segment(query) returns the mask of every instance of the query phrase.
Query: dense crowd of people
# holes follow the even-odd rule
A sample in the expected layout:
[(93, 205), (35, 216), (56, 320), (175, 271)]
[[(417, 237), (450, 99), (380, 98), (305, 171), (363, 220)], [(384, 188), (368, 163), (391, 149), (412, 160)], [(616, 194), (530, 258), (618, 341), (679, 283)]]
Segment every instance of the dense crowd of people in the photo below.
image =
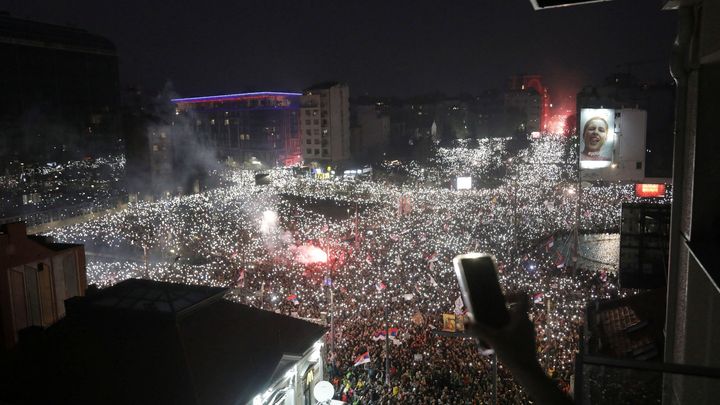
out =
[[(545, 138), (511, 154), (504, 139), (467, 142), (455, 148), (440, 148), (431, 163), (388, 162), (371, 181), (361, 182), (294, 177), (291, 171), (274, 170), (270, 186), (255, 185), (251, 172), (232, 172), (234, 186), (156, 202), (134, 204), (122, 212), (51, 232), (60, 241), (85, 243), (88, 257), (88, 279), (101, 287), (132, 277), (231, 287), (229, 298), (246, 304), (332, 325), (326, 344), (327, 377), (336, 387), (336, 398), (351, 403), (457, 404), (488, 403), (497, 394), (499, 403), (525, 403), (528, 397), (499, 362), (495, 389), (492, 357), (480, 354), (474, 341), (461, 332), (460, 316), (452, 329), (445, 324), (443, 315), (461, 315), (464, 310), (450, 260), (457, 254), (473, 251), (489, 252), (497, 257), (500, 281), (506, 293), (527, 292), (532, 299), (531, 317), (537, 331), (537, 353), (543, 368), (565, 391), (569, 391), (584, 309), (587, 301), (632, 293), (619, 290), (611, 262), (603, 273), (577, 266), (572, 234), (577, 220), (584, 231), (617, 231), (621, 202), (637, 201), (631, 186), (599, 183), (584, 191), (578, 211), (578, 184), (566, 138)], [(448, 185), (459, 175), (470, 176), (482, 186), (458, 191)]]

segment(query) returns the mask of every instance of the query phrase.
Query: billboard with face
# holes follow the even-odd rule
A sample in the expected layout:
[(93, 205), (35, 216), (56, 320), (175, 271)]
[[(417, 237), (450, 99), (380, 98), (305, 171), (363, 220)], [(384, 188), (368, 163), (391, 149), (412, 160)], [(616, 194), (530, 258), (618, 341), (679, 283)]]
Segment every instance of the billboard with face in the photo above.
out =
[(580, 116), (580, 169), (596, 169), (608, 167), (614, 162), (616, 140), (615, 127), (615, 110), (611, 109), (581, 109)]

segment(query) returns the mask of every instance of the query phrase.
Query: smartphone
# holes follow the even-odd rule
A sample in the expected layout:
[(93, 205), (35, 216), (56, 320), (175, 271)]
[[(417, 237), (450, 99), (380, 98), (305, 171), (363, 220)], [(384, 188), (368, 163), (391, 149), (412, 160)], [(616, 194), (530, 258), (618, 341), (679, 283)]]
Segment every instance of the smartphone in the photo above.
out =
[(454, 269), (462, 292), (462, 296), (471, 321), (498, 328), (505, 326), (509, 321), (509, 314), (505, 298), (499, 284), (495, 259), (492, 255), (481, 253), (469, 253), (456, 256), (453, 260)]

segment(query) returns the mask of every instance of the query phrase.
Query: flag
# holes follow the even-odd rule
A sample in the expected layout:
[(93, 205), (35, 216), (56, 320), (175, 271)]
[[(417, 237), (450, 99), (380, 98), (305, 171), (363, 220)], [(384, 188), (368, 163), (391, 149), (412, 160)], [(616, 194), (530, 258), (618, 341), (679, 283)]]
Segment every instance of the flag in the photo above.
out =
[(381, 291), (385, 289), (387, 287), (385, 283), (381, 281), (377, 283), (376, 286), (377, 291)]
[(548, 252), (554, 245), (554, 236), (551, 235), (551, 236), (547, 243), (546, 244), (546, 252)]
[(323, 284), (323, 285), (328, 286), (332, 286), (332, 279), (329, 277), (328, 277), (324, 279)]
[(559, 251), (556, 252), (556, 257), (555, 264), (557, 268), (561, 268), (565, 266), (565, 259)]
[(455, 322), (456, 330), (459, 332), (463, 332), (465, 329), (464, 321), (465, 317), (464, 313), (462, 314), (456, 314)]
[(430, 263), (436, 262), (439, 260), (438, 257), (437, 252), (434, 252), (428, 256), (427, 261)]
[(293, 304), (297, 305), (299, 304), (299, 300), (297, 294), (290, 294), (287, 298), (287, 300), (293, 302)]
[(388, 330), (390, 338), (396, 338), (399, 332), (399, 329), (394, 327), (393, 328), (389, 328)]
[(455, 301), (455, 312), (462, 312), (462, 309), (464, 305), (464, 303), (461, 296), (459, 296)]
[(366, 351), (366, 352), (360, 355), (355, 359), (354, 366), (362, 365), (363, 364), (371, 362), (370, 358), (369, 351)]
[(406, 300), (409, 301), (413, 299), (414, 298), (414, 294), (410, 294), (412, 293), (408, 294), (404, 294), (402, 297)]
[(442, 315), (443, 319), (443, 325), (442, 330), (448, 332), (455, 332), (456, 330), (456, 324), (455, 315), (453, 314), (444, 314)]
[(533, 302), (536, 304), (541, 304), (543, 301), (544, 294), (542, 293), (537, 293), (533, 295)]
[(430, 285), (437, 288), (438, 284), (432, 275), (429, 276), (430, 280)]
[(373, 337), (371, 338), (373, 341), (384, 340), (386, 339), (386, 332), (383, 328), (383, 330), (379, 330), (375, 332)]

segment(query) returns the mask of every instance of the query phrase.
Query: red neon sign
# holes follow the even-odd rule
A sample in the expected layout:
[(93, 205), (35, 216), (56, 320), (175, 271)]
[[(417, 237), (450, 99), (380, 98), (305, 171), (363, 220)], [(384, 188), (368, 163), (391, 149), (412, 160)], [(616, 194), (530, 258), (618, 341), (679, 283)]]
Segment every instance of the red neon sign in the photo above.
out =
[(665, 184), (647, 184), (637, 183), (635, 187), (636, 196), (640, 197), (659, 198), (664, 197), (666, 189)]

